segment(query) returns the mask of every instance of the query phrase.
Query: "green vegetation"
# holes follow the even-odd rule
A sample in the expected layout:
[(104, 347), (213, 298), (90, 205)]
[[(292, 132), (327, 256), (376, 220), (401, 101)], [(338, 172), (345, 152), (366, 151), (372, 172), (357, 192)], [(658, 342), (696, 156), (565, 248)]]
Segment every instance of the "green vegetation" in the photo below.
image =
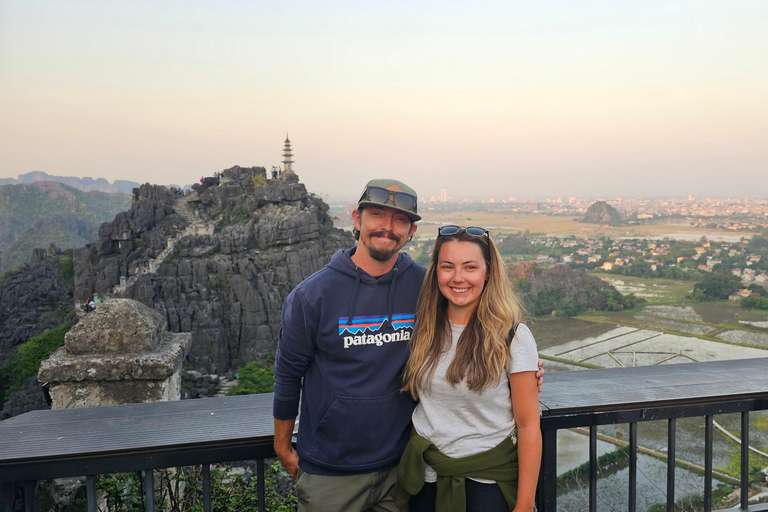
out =
[(18, 346), (8, 361), (0, 365), (0, 388), (4, 388), (4, 400), (8, 400), (13, 393), (21, 387), (28, 378), (36, 375), (42, 361), (48, 358), (55, 350), (64, 345), (64, 335), (70, 330), (70, 324), (66, 323), (55, 329), (50, 329)]
[(267, 184), (267, 181), (265, 177), (259, 174), (255, 174), (251, 176), (251, 183), (254, 190), (255, 190)]
[(637, 300), (634, 294), (630, 293), (631, 294), (623, 295), (615, 290), (607, 290), (603, 292), (603, 297), (605, 301), (606, 310), (611, 311), (620, 311), (634, 307)]
[(226, 227), (234, 225), (243, 225), (248, 223), (252, 218), (252, 213), (243, 206), (241, 205), (218, 212), (217, 216), (218, 220), (216, 226), (216, 232), (221, 232)]
[(709, 300), (728, 299), (729, 296), (739, 290), (742, 286), (740, 278), (726, 271), (706, 273), (694, 287), (692, 298), (696, 300)]
[(516, 289), (522, 297), (527, 311), (533, 316), (554, 315), (560, 317), (576, 316), (589, 310), (599, 310), (620, 311), (634, 306), (636, 302), (635, 296), (631, 294), (625, 296), (610, 287), (601, 279), (591, 276), (580, 270), (573, 270), (563, 266), (557, 266), (542, 270), (536, 265), (532, 276), (516, 278), (515, 283)]
[(0, 231), (12, 224), (11, 232), (19, 235), (0, 241), (0, 250), (2, 257), (0, 264), (0, 271), (5, 272), (28, 259), (32, 249), (36, 247), (46, 247), (52, 242), (61, 247), (78, 247), (96, 239), (99, 225), (106, 221), (112, 220), (116, 214), (130, 208), (131, 196), (127, 194), (112, 194), (100, 192), (85, 192), (59, 183), (49, 182), (41, 182), (32, 184), (0, 186)]
[[(675, 510), (703, 510), (704, 504), (704, 500), (702, 495), (694, 494), (690, 494), (681, 497), (675, 501)], [(715, 507), (723, 505), (729, 495), (735, 491), (733, 487), (726, 485), (721, 485), (712, 490), (712, 503)], [(648, 512), (665, 512), (667, 509), (665, 503), (659, 503), (648, 508)]]
[[(203, 512), (202, 470), (200, 466), (161, 470), (158, 474), (160, 480), (159, 493), (155, 494), (156, 509), (172, 512)], [(233, 467), (213, 465), (211, 469), (211, 509), (219, 511), (238, 511), (249, 512), (258, 510), (258, 494), (256, 477), (245, 480), (238, 475), (231, 474)], [(142, 473), (119, 473), (97, 476), (97, 490), (106, 497), (107, 512), (138, 512), (146, 510)], [(292, 490), (285, 497), (278, 494), (277, 477), (290, 478), (278, 461), (267, 465), (265, 478), (266, 510), (281, 512), (294, 512), (297, 508), (297, 500)], [(78, 505), (86, 505), (78, 499)]]
[(741, 306), (745, 308), (756, 309), (768, 310), (768, 297), (757, 297), (749, 296), (751, 297), (746, 297), (741, 300)]
[(58, 276), (61, 283), (67, 286), (72, 286), (74, 277), (74, 269), (73, 258), (70, 256), (61, 256), (59, 260), (59, 269)]
[[(768, 466), (768, 458), (759, 455), (755, 453), (750, 453), (748, 464), (748, 478), (750, 482), (759, 482), (763, 480), (764, 476), (762, 473), (762, 469)], [(716, 468), (719, 471), (730, 475), (739, 478), (741, 474), (741, 447), (737, 445), (732, 449), (730, 461), (728, 466)]]
[(229, 391), (228, 396), (267, 393), (274, 391), (274, 372), (272, 366), (265, 366), (264, 363), (253, 361), (238, 369), (238, 377), (239, 383)]

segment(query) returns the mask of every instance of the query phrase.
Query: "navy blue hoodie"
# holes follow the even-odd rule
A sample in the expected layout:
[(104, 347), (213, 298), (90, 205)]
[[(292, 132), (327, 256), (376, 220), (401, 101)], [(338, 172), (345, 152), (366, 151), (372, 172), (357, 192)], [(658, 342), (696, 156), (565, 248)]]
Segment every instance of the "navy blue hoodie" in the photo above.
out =
[(302, 392), (297, 448), (302, 470), (312, 474), (341, 475), (385, 470), (397, 464), (407, 442), (414, 403), (407, 395), (400, 392), (402, 369), (408, 357), (417, 299), (425, 273), (424, 267), (417, 265), (406, 253), (400, 253), (393, 270), (375, 279), (351, 261), (355, 249), (337, 252), (328, 265), (305, 280), (291, 292), (284, 303), (278, 348), (276, 353), (273, 416), (286, 421), (296, 417)]

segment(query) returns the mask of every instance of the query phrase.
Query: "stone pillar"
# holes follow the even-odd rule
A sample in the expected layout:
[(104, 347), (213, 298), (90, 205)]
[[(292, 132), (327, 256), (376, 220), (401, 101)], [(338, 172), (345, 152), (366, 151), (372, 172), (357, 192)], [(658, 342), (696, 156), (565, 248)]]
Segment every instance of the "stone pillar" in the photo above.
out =
[(101, 304), (92, 312), (87, 315), (65, 335), (65, 346), (59, 349), (47, 360), (42, 362), (38, 375), (39, 381), (49, 383), (53, 409), (114, 405), (128, 403), (180, 400), (181, 386), (181, 367), (191, 345), (191, 333), (168, 333), (165, 321), (159, 313), (136, 301), (128, 299), (111, 299)]

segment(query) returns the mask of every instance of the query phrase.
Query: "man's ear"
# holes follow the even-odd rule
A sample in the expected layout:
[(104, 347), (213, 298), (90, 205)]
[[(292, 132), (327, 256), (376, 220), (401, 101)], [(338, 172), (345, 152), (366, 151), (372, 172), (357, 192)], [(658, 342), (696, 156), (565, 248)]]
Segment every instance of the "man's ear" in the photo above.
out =
[[(414, 223), (413, 222), (409, 233), (409, 236), (411, 239), (417, 230), (418, 225)], [(410, 239), (409, 240), (410, 242)]]
[(361, 221), (360, 217), (361, 215), (360, 210), (356, 209), (352, 211), (352, 217), (354, 224), (355, 228), (359, 231), (361, 227)]

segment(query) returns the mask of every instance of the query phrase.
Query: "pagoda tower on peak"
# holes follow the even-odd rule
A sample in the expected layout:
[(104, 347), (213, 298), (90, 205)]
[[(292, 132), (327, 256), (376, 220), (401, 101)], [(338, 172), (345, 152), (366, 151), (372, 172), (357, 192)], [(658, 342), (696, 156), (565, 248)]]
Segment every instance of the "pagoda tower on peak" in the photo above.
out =
[(288, 137), (287, 133), (284, 145), (284, 151), (283, 156), (284, 160), (282, 162), (283, 165), (282, 170), (283, 173), (293, 173), (292, 165), (294, 162), (292, 159), (291, 143)]

